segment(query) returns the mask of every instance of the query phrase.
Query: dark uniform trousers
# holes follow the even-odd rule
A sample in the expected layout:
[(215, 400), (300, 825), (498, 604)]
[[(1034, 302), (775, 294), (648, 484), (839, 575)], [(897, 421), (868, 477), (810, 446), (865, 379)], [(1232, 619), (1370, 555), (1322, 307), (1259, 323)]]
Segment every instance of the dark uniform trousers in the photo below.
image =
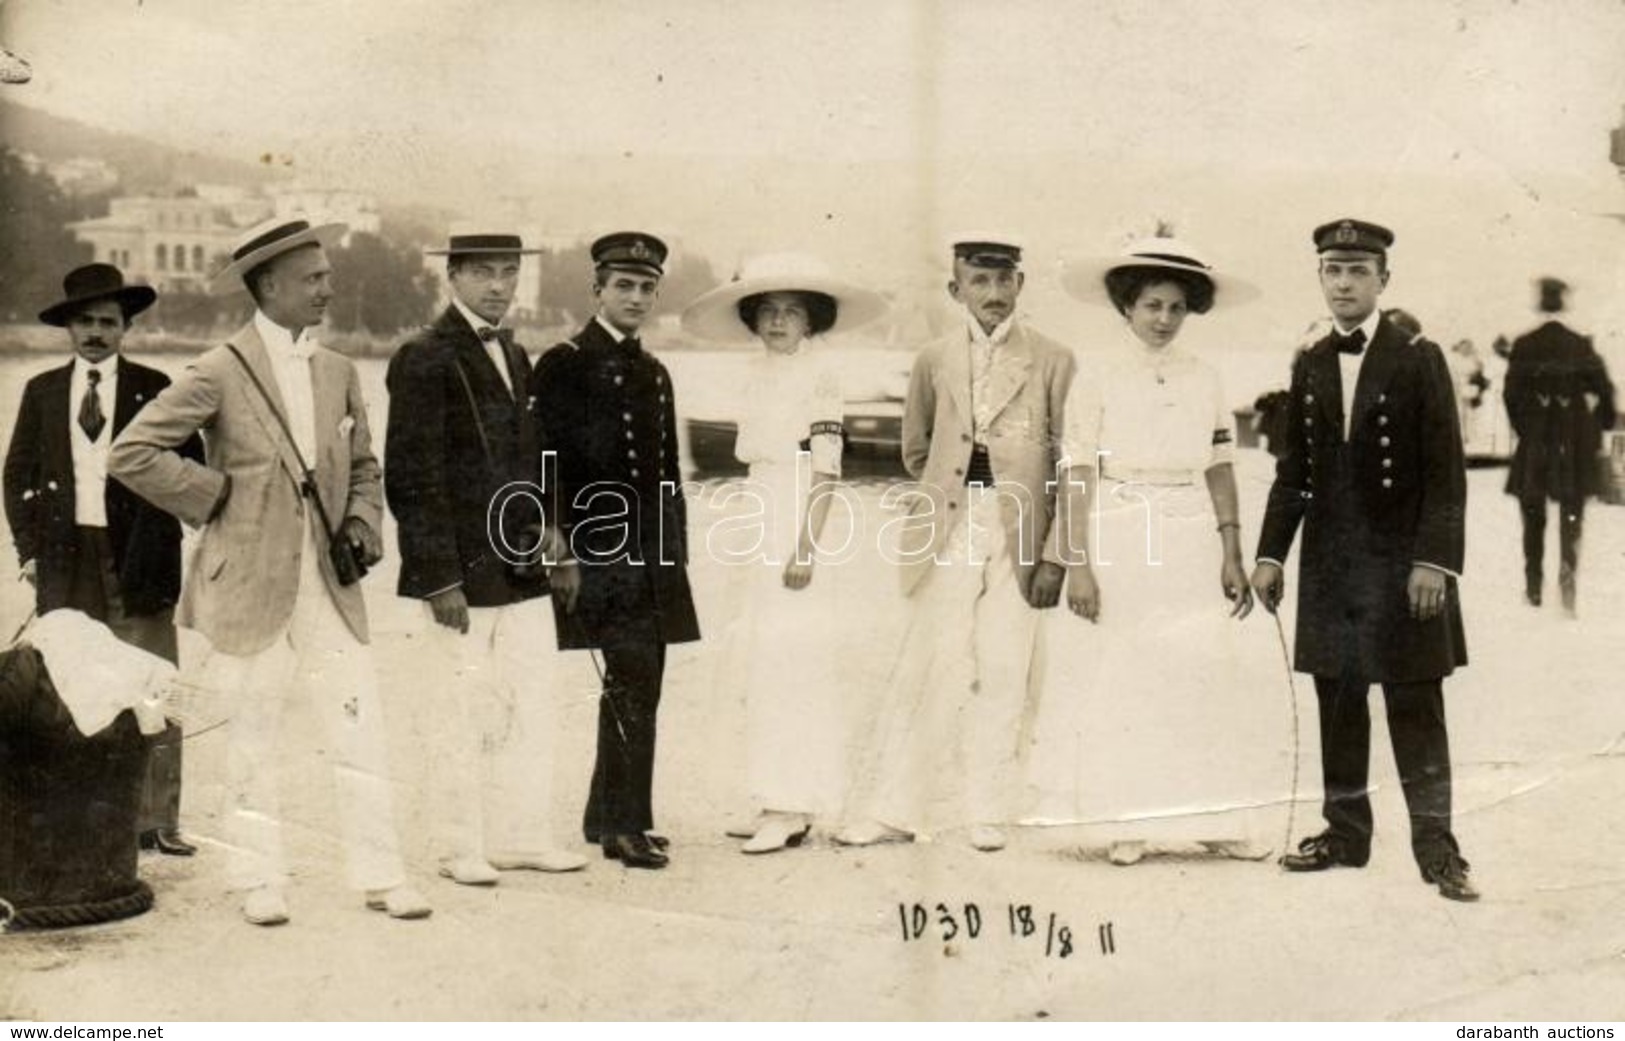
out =
[[(1523, 526), (1523, 546), (1526, 579), (1531, 588), (1538, 589), (1544, 577), (1544, 554), (1547, 517), (1547, 497), (1543, 494), (1519, 497)], [(1585, 499), (1583, 495), (1574, 494), (1559, 502), (1559, 547), (1560, 573), (1566, 581), (1571, 581), (1577, 567), (1579, 546), (1582, 530)]]
[[(108, 626), (115, 636), (127, 643), (178, 665), (178, 644), (171, 606), (147, 615), (132, 615), (125, 612), (107, 528), (79, 526), (75, 529), (78, 551), (72, 558), (67, 605)], [(182, 728), (170, 721), (164, 731), (149, 738), (149, 752), (137, 831), (178, 829), (182, 772)]]
[[(1441, 678), (1381, 684), (1390, 738), (1410, 820), (1412, 850), (1418, 864), (1425, 867), (1459, 851), (1451, 829), (1452, 786), (1448, 739)], [(1369, 679), (1362, 677), (1353, 633), (1342, 642), (1346, 652), (1342, 676), (1316, 675), (1324, 790), (1323, 814), (1332, 832), (1346, 841), (1362, 857), (1368, 854), (1374, 827), (1369, 794), (1370, 730)], [(1338, 452), (1330, 479), (1345, 502), (1352, 496), (1353, 483), (1344, 453)], [(1351, 602), (1345, 609), (1348, 626), (1364, 625), (1366, 605)], [(1344, 515), (1337, 522), (1351, 526), (1356, 522)]]
[(652, 785), (656, 748), (656, 724), (666, 657), (665, 643), (658, 639), (622, 642), (603, 648), (605, 668), (603, 695), (600, 700), (596, 760), (584, 817), (584, 833), (590, 842), (607, 835), (644, 833), (653, 828)]
[[(1435, 679), (1417, 682), (1383, 684), (1384, 701), (1391, 740), (1410, 819), (1412, 849), (1418, 864), (1426, 866), (1459, 851), (1451, 830), (1452, 793), (1449, 748), (1441, 680)], [(1368, 852), (1374, 827), (1368, 785), (1370, 749), (1369, 683), (1362, 679), (1316, 676), (1324, 786), (1323, 813), (1332, 831), (1362, 855)]]

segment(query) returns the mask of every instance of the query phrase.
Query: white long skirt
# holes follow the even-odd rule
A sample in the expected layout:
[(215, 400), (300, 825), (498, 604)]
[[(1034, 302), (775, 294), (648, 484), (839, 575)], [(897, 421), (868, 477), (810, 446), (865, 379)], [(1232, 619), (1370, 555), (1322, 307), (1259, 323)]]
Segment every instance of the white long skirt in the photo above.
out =
[(1101, 596), (1100, 621), (1093, 625), (1062, 608), (1047, 617), (1048, 677), (1030, 773), (1033, 817), (1040, 821), (1090, 824), (1090, 837), (1103, 843), (1138, 840), (1172, 852), (1206, 841), (1248, 841), (1267, 849), (1274, 815), (1262, 812), (1275, 803), (1288, 768), (1282, 700), (1274, 694), (1280, 671), (1272, 632), (1259, 613), (1244, 621), (1231, 620), (1220, 582), (1222, 548), (1205, 485), (1151, 487), (1104, 484), (1094, 537), (1095, 573)]
[(784, 567), (793, 555), (806, 489), (798, 486), (796, 468), (791, 464), (754, 464), (747, 485), (764, 498), (768, 508), (762, 524), (765, 561), (729, 565), (730, 602), (738, 604), (738, 613), (729, 625), (724, 682), (744, 695), (745, 795), (750, 811), (780, 811), (834, 817), (840, 809), (846, 774), (846, 748), (850, 741), (850, 727), (837, 673), (841, 596), (832, 569), (815, 569), (812, 584), (799, 591), (784, 586)]

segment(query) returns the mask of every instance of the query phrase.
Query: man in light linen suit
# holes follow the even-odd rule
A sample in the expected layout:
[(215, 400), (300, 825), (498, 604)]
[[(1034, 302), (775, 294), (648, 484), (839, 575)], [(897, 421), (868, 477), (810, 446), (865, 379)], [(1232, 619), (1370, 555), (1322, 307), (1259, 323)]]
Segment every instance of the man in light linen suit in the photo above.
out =
[[(123, 431), (110, 453), (109, 473), (146, 499), (202, 531), (183, 586), (178, 620), (205, 635), (215, 650), (216, 683), (235, 697), (227, 747), (233, 885), (246, 891), (244, 917), (258, 925), (288, 921), (276, 783), (280, 721), (294, 687), (304, 688), (329, 736), (350, 885), (365, 891), (367, 906), (399, 918), (425, 917), (429, 906), (406, 882), (391, 810), (382, 716), (368, 640), (366, 608), (360, 584), (341, 585), (329, 557), (330, 540), (345, 540), (367, 564), (381, 558), (382, 493), (357, 372), (347, 359), (315, 344), (309, 332), (321, 322), (333, 292), (325, 246), (345, 230), (340, 223), (314, 227), (304, 220), (274, 219), (246, 232), (211, 288), (218, 293), (246, 287), (257, 305), (252, 319), (227, 342), (198, 358)], [(303, 490), (301, 459), (314, 470), (317, 493), (336, 532), (322, 531), (321, 513)], [(200, 430), (206, 443), (207, 466), (185, 458), (175, 449)]]
[[(988, 853), (1004, 847), (1019, 773), (1021, 731), (1037, 686), (1038, 612), (1056, 605), (1065, 574), (1053, 519), (1064, 404), (1075, 370), (1071, 351), (1026, 326), (1014, 313), (1024, 281), (1020, 246), (987, 236), (956, 241), (949, 293), (963, 309), (961, 322), (944, 337), (922, 348), (915, 360), (902, 424), (903, 462), (917, 483), (905, 490), (909, 512), (901, 522), (898, 553), (903, 591), (911, 603), (911, 621), (882, 710), (872, 769), (851, 800), (859, 818), (835, 838), (850, 846), (907, 839), (920, 831), (969, 825), (969, 844)], [(957, 801), (941, 797), (954, 786), (963, 790)]]

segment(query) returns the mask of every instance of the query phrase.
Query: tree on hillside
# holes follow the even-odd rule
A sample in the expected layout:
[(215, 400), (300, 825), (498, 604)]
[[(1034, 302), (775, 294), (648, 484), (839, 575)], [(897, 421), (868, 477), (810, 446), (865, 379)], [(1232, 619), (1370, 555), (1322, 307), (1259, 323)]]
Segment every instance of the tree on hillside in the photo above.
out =
[(335, 298), (331, 316), (334, 327), (342, 331), (363, 331), (379, 335), (391, 335), (427, 321), (437, 298), (438, 288), (434, 274), (426, 269), (417, 250), (365, 232), (354, 232), (348, 244), (331, 252)]
[(70, 268), (91, 261), (91, 247), (76, 241), (65, 225), (79, 214), (46, 172), (31, 173), (19, 157), (8, 148), (0, 147), (0, 243), (0, 321), (32, 321), (40, 309), (55, 301), (61, 293), (61, 278)]

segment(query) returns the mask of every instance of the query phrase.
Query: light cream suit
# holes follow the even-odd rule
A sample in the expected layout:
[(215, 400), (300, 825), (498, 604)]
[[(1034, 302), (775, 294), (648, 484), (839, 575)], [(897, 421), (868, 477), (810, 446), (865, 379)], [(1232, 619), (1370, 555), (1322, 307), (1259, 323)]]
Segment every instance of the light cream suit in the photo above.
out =
[(915, 479), (897, 546), (903, 589), (914, 606), (882, 714), (870, 789), (856, 801), (862, 815), (908, 831), (1008, 821), (1019, 771), (1021, 731), (1038, 684), (1038, 613), (1025, 598), (1039, 560), (1059, 561), (1054, 528), (1056, 466), (1063, 437), (1063, 408), (1075, 371), (1071, 351), (1016, 322), (997, 348), (979, 391), (995, 488), (977, 492), (964, 484), (975, 441), (971, 342), (964, 326), (922, 349), (914, 364), (903, 421), (903, 461)]
[[(238, 360), (222, 345), (198, 358), (130, 423), (112, 447), (108, 472), (148, 500), (202, 531), (186, 574), (177, 620), (205, 635), (215, 650), (209, 683), (235, 696), (227, 755), (234, 800), (230, 819), (234, 883), (241, 887), (282, 883), (283, 869), (275, 774), (286, 758), (276, 747), (283, 709), (292, 690), (302, 686), (323, 722), (335, 754), (334, 769), (352, 886), (384, 890), (404, 881), (390, 805), (381, 706), (378, 699), (361, 584), (339, 586), (327, 557), (327, 537), (300, 492), (300, 470), (292, 447)], [(316, 483), (333, 524), (356, 516), (381, 533), (382, 491), (356, 368), (343, 356), (317, 346), (308, 361), (314, 417)], [(269, 352), (253, 321), (230, 338), (290, 423)], [(173, 450), (195, 431), (203, 432), (208, 465), (185, 459)], [(210, 517), (229, 475), (230, 495), (214, 517)]]
[[(993, 414), (986, 440), (1001, 502), (1000, 511), (1021, 591), (1025, 589), (1040, 558), (1060, 562), (1052, 522), (1055, 510), (1056, 467), (1063, 435), (1063, 408), (1074, 374), (1072, 351), (1017, 322), (995, 354), (982, 405)], [(963, 520), (970, 496), (964, 480), (973, 449), (972, 376), (967, 333), (960, 328), (923, 348), (914, 363), (902, 424), (902, 460), (924, 497), (916, 497), (901, 532), (898, 551), (904, 593), (911, 594), (943, 558), (951, 532)]]
[[(277, 422), (235, 358), (223, 345), (204, 354), (132, 421), (114, 445), (108, 471), (147, 500), (202, 530), (183, 591), (177, 621), (203, 633), (219, 651), (243, 657), (265, 649), (287, 627), (299, 588), (300, 560), (307, 527), (298, 463)], [(334, 523), (353, 515), (381, 534), (383, 505), (380, 467), (371, 449), (369, 430), (356, 367), (341, 355), (318, 347), (311, 359), (318, 457), (312, 461), (324, 504)], [(366, 610), (360, 584), (341, 588), (334, 577), (323, 546), (318, 565), (332, 601), (358, 642), (368, 641)], [(287, 414), (264, 344), (252, 321), (230, 339), (253, 369), (285, 418)], [(187, 459), (171, 449), (200, 429), (207, 443), (207, 466)], [(233, 488), (219, 516), (209, 518), (229, 473)]]

